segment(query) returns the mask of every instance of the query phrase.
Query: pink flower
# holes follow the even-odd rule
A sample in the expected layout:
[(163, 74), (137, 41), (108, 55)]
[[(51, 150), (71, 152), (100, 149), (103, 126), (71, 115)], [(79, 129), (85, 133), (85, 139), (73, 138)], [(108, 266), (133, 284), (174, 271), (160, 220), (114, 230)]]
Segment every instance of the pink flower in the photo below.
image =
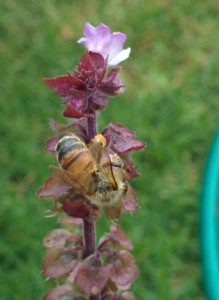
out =
[(78, 40), (78, 43), (83, 43), (86, 49), (93, 52), (101, 54), (107, 61), (107, 66), (115, 66), (129, 57), (131, 50), (132, 49), (128, 48), (123, 50), (123, 45), (126, 40), (126, 34), (119, 32), (111, 32), (110, 28), (101, 22), (97, 27), (93, 27), (90, 23), (86, 23), (83, 30), (84, 37), (83, 37)]

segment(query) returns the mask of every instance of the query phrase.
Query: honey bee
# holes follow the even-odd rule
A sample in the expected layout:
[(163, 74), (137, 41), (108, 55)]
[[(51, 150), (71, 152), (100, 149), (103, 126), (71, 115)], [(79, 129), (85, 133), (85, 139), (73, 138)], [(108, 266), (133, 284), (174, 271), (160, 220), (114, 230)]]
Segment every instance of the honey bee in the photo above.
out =
[(113, 219), (118, 218), (121, 211), (122, 201), (127, 191), (127, 181), (126, 174), (123, 167), (123, 163), (120, 157), (115, 153), (109, 155), (105, 147), (106, 145), (106, 140), (103, 135), (99, 134), (94, 137), (90, 144), (86, 145), (78, 136), (73, 133), (69, 133), (60, 137), (56, 145), (56, 154), (59, 164), (59, 168), (53, 167), (53, 172), (62, 178), (64, 182), (71, 186), (74, 195), (84, 200), (84, 198), (92, 204), (98, 207), (102, 207), (108, 218)]

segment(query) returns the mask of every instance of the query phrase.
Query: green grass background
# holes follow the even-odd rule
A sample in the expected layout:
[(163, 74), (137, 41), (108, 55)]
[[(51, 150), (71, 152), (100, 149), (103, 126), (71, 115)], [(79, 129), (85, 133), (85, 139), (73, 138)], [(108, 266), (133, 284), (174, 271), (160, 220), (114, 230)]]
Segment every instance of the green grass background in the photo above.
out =
[[(52, 283), (47, 283), (40, 273), (42, 257), (45, 251), (42, 246), (42, 239), (48, 231), (59, 226), (54, 219), (45, 219), (44, 212), (51, 204), (36, 198), (35, 191), (49, 174), (47, 166), (53, 162), (51, 156), (43, 151), (45, 141), (52, 133), (48, 126), (48, 118), (52, 117), (59, 121), (63, 121), (58, 97), (42, 83), (41, 78), (57, 76), (75, 67), (84, 50), (82, 46), (75, 43), (81, 37), (84, 23), (88, 21), (95, 26), (102, 21), (114, 30), (127, 33), (128, 37), (126, 45), (132, 48), (131, 57), (123, 65), (122, 76), (127, 86), (126, 92), (118, 97), (112, 98), (108, 107), (100, 116), (99, 121), (100, 130), (110, 122), (120, 122), (136, 132), (139, 139), (147, 141), (148, 145), (147, 149), (134, 155), (141, 176), (133, 182), (141, 208), (136, 214), (123, 216), (119, 223), (135, 245), (134, 252), (141, 273), (132, 288), (138, 300), (179, 300), (204, 299), (201, 276), (198, 229), (198, 219), (202, 173), (206, 157), (218, 119), (219, 42), (218, 38), (219, 18), (219, 6), (217, 1), (192, 0), (157, 0), (153, 1), (135, 0), (86, 0), (82, 1), (28, 0), (2, 0), (0, 4), (0, 137), (0, 182), (0, 298), (6, 300), (40, 299), (43, 293)], [(110, 226), (106, 221), (102, 220), (97, 224), (98, 236)]]

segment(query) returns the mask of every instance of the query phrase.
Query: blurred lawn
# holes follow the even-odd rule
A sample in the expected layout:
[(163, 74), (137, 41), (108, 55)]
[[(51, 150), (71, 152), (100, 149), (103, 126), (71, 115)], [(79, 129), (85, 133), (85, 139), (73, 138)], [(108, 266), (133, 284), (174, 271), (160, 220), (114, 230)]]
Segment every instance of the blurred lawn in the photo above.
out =
[[(116, 99), (112, 99), (108, 108), (101, 115), (99, 121), (101, 130), (109, 121), (119, 122), (137, 132), (137, 138), (147, 141), (148, 146), (146, 150), (135, 155), (135, 161), (142, 176), (133, 182), (139, 198), (141, 210), (133, 215), (124, 215), (119, 223), (135, 245), (134, 253), (140, 270), (140, 276), (132, 288), (138, 300), (179, 300), (204, 299), (201, 279), (198, 240), (198, 219), (200, 187), (204, 162), (218, 119), (219, 40), (217, 39), (219, 24), (219, 6), (217, 1), (187, 0), (180, 1), (162, 0), (149, 1), (139, 0), (86, 0), (82, 1), (2, 0), (0, 4), (0, 70), (1, 74), (0, 87), (0, 131), (1, 139), (0, 174), (1, 188), (0, 229), (1, 233), (0, 248), (0, 298), (6, 300), (39, 299), (49, 285), (40, 274), (40, 264), (44, 251), (41, 240), (49, 230), (58, 226), (55, 219), (45, 219), (44, 212), (50, 204), (37, 199), (35, 192), (49, 174), (47, 166), (53, 162), (52, 158), (42, 150), (46, 139), (52, 134), (47, 124), (50, 116), (62, 122), (59, 98), (42, 83), (41, 78), (60, 75), (73, 68), (77, 63), (84, 50), (82, 46), (76, 44), (76, 40), (80, 37), (84, 23), (88, 21), (95, 25), (102, 21), (116, 31), (123, 31), (129, 36), (126, 45), (132, 48), (131, 58), (123, 63), (123, 77), (127, 85), (127, 91)], [(108, 225), (102, 220), (105, 230)], [(98, 225), (98, 236), (102, 227)]]

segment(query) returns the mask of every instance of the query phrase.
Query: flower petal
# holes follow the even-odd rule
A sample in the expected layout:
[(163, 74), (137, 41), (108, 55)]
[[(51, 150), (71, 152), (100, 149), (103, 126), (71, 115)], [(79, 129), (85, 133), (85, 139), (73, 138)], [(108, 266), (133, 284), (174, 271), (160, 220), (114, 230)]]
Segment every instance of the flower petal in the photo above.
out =
[(86, 36), (78, 40), (78, 43), (84, 43), (84, 45), (87, 50), (101, 54), (105, 59), (107, 55), (108, 54), (108, 50), (111, 40), (111, 32), (110, 28), (105, 25), (106, 24), (100, 23), (97, 27), (93, 27), (90, 23), (86, 23), (83, 30), (83, 34)]
[(109, 55), (108, 60), (110, 60), (110, 58), (115, 56), (122, 51), (123, 47), (123, 43), (124, 44), (126, 40), (126, 35), (124, 33), (118, 32), (114, 32), (116, 33), (112, 33), (111, 39), (111, 43), (109, 51)]
[(109, 66), (115, 66), (119, 64), (121, 62), (125, 60), (130, 56), (131, 48), (126, 48), (128, 49), (125, 49), (120, 52), (114, 56), (109, 56), (108, 63)]
[(90, 23), (86, 23), (83, 30), (84, 37), (80, 38), (77, 43), (83, 43), (86, 49), (90, 51), (95, 52), (100, 54), (106, 59), (109, 66), (113, 66), (128, 58), (130, 53), (130, 48), (123, 50), (123, 45), (126, 40), (126, 34), (119, 32), (112, 33), (110, 28), (101, 22), (97, 27), (93, 27)]

